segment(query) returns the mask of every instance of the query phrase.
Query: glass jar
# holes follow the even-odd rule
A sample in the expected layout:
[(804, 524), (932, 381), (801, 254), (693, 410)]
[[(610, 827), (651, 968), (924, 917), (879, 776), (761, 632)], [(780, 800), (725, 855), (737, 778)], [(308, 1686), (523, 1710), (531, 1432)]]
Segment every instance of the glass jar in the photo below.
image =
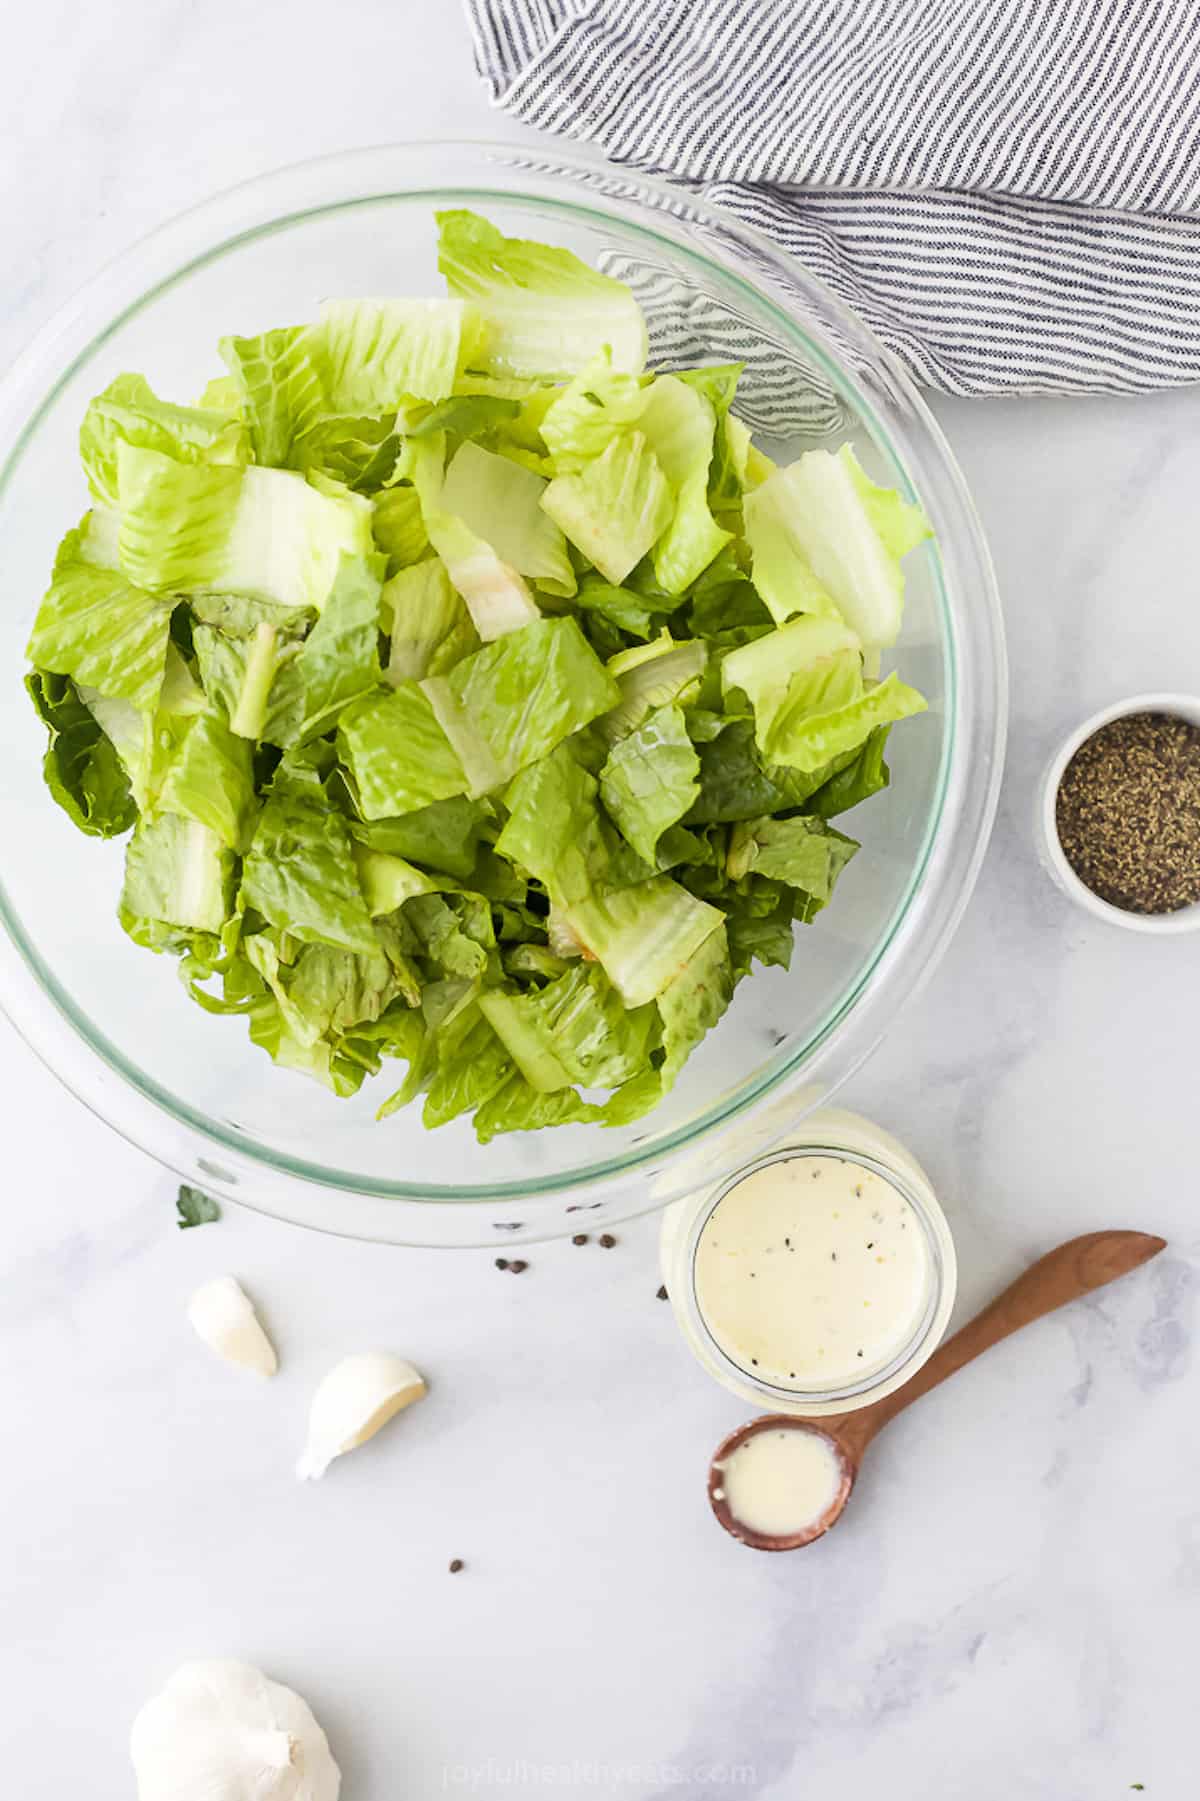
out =
[[(821, 1109), (802, 1122), (785, 1145), (749, 1163), (725, 1179), (671, 1206), (664, 1215), (661, 1237), (662, 1268), (670, 1302), (686, 1343), (703, 1367), (722, 1384), (748, 1402), (773, 1412), (808, 1417), (842, 1413), (861, 1408), (899, 1388), (925, 1363), (944, 1335), (955, 1299), (957, 1266), (949, 1226), (926, 1173), (911, 1153), (886, 1131), (860, 1116), (841, 1110)], [(906, 1201), (921, 1230), (928, 1261), (924, 1300), (917, 1323), (886, 1361), (865, 1371), (860, 1379), (819, 1388), (779, 1386), (735, 1359), (708, 1325), (699, 1300), (696, 1272), (700, 1238), (718, 1206), (745, 1178), (770, 1165), (799, 1157), (824, 1157), (850, 1162), (885, 1180)]]

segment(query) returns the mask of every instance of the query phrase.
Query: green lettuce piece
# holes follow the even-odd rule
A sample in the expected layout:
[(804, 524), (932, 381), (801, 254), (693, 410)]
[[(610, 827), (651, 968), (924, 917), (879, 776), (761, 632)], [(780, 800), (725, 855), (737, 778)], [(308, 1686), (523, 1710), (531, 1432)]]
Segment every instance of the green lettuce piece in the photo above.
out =
[(750, 698), (755, 714), (756, 741), (763, 758), (810, 773), (823, 769), (843, 753), (859, 749), (874, 729), (924, 710), (925, 700), (893, 673), (879, 684), (865, 684), (857, 636), (838, 620), (807, 616), (726, 655), (721, 669), (725, 690), (740, 689)]
[(425, 527), (419, 494), (410, 486), (397, 486), (385, 490), (374, 498), (372, 518), (372, 531), (376, 546), (388, 559), (388, 576), (392, 577), (401, 569), (418, 562), (429, 551), (429, 538)]
[(614, 369), (607, 344), (547, 406), (540, 423), (540, 436), (551, 454), (556, 474), (570, 473), (603, 453), (615, 435), (636, 422), (644, 410), (650, 391), (635, 376)]
[(749, 447), (749, 435), (745, 427), (730, 413), (743, 367), (740, 363), (673, 371), (679, 380), (692, 387), (706, 399), (713, 410), (715, 430), (708, 475), (708, 502), (715, 511), (723, 511), (739, 507), (746, 484), (746, 452)]
[(603, 454), (575, 473), (555, 477), (542, 496), (542, 506), (575, 546), (613, 583), (619, 585), (668, 528), (675, 511), (670, 484), (640, 430), (615, 437)]
[(360, 884), (370, 915), (374, 919), (394, 913), (413, 897), (438, 891), (439, 883), (399, 856), (374, 850), (356, 841), (354, 848), (354, 860)]
[(120, 558), (129, 579), (148, 591), (232, 593), (288, 606), (321, 608), (334, 583), (342, 553), (363, 556), (372, 550), (370, 502), (347, 493), (323, 494), (297, 474), (279, 469), (190, 466), (156, 452), (120, 445), (118, 452), (121, 503)]
[(43, 765), (44, 782), (55, 800), (82, 832), (99, 837), (117, 837), (130, 829), (138, 817), (128, 777), (115, 748), (69, 678), (37, 669), (26, 676), (26, 688), (49, 734)]
[(257, 736), (286, 749), (330, 730), (346, 706), (377, 688), (381, 680), (378, 646), (383, 560), (376, 555), (351, 557), (343, 554), (322, 613), (294, 656), (280, 666), (268, 691), (267, 706)]
[(472, 342), (473, 324), (461, 299), (334, 300), (323, 305), (313, 336), (313, 355), (330, 413), (377, 414), (395, 410), (408, 398), (432, 402), (443, 401), (452, 395), (460, 361)]
[(445, 978), (456, 978), (476, 982), (495, 972), (492, 955), (495, 945), (490, 908), (477, 897), (467, 895), (443, 897), (436, 894), (422, 894), (411, 898), (404, 906), (404, 920), (415, 935), (422, 956)]
[(733, 979), (725, 927), (722, 921), (700, 944), (656, 999), (662, 1025), (664, 1059), (659, 1074), (664, 1093), (672, 1084), (696, 1045), (724, 1014), (732, 997)]
[(486, 1145), (496, 1136), (504, 1132), (537, 1130), (561, 1125), (604, 1121), (606, 1106), (583, 1100), (572, 1087), (548, 1093), (537, 1090), (518, 1072), (510, 1075), (507, 1081), (477, 1109), (473, 1120), (478, 1142)]
[(376, 418), (335, 415), (322, 418), (292, 446), (291, 464), (311, 481), (321, 478), (333, 480), (358, 493), (376, 495), (392, 478), (403, 446), (395, 427), (395, 416), (390, 414)]
[(847, 765), (833, 774), (805, 801), (805, 811), (826, 819), (836, 817), (888, 786), (891, 774), (885, 759), (885, 750), (891, 726), (885, 725), (875, 728)]
[(707, 497), (707, 458), (690, 473), (678, 491), (674, 514), (669, 527), (654, 549), (655, 576), (669, 594), (681, 597), (732, 540), (732, 533), (717, 524), (710, 510)]
[(569, 743), (562, 743), (548, 756), (532, 764), (515, 778), (505, 796), (510, 815), (496, 843), (496, 853), (523, 868), (543, 884), (554, 906), (564, 910), (588, 899), (603, 882), (611, 861), (611, 851), (597, 805), (599, 782), (575, 759)]
[(207, 596), (192, 600), (193, 620), (192, 642), (205, 693), (211, 705), (226, 718), (233, 732), (251, 741), (261, 740), (266, 727), (268, 704), (277, 674), (298, 656), (313, 615), (309, 610), (278, 607), (272, 604), (233, 597)]
[(658, 1033), (658, 1013), (653, 1004), (630, 1010), (600, 969), (579, 964), (540, 990), (517, 996), (493, 989), (480, 995), (478, 1005), (526, 1080), (539, 1092), (550, 1092), (576, 1084), (586, 1088), (614, 1088), (645, 1069)]
[[(856, 635), (837, 618), (807, 616), (729, 652), (720, 666), (725, 695), (741, 690), (754, 708), (757, 747), (766, 760), (815, 772), (840, 751), (858, 747), (876, 720), (871, 720), (855, 738), (852, 718), (844, 709), (855, 707), (865, 694), (861, 648)], [(851, 727), (844, 741), (830, 746), (828, 754), (817, 756), (818, 743), (805, 740), (808, 723), (845, 716)]]
[(394, 686), (432, 674), (442, 673), (479, 648), (479, 638), (463, 600), (454, 589), (444, 566), (436, 555), (397, 572), (383, 588), (382, 608), (391, 638), (387, 678)]
[(271, 989), (292, 1039), (311, 1046), (322, 1039), (334, 1041), (357, 1028), (377, 1022), (397, 999), (410, 1006), (416, 1004), (418, 993), (414, 978), (389, 955), (382, 937), (372, 951), (352, 952), (322, 944), (289, 945), (287, 955), (281, 955), (281, 946), (287, 943), (287, 935), (261, 932), (244, 936), (241, 951)]
[(513, 1064), (505, 1048), (477, 1006), (465, 1008), (437, 1034), (435, 1042), (436, 1066), (431, 1073), (423, 1109), (423, 1122), (430, 1130), (460, 1115), (487, 1105), (512, 1075)]
[(126, 700), (143, 712), (155, 708), (162, 685), (173, 603), (133, 585), (125, 575), (84, 560), (82, 533), (78, 530), (68, 533), (58, 551), (51, 583), (41, 603), (26, 652), (31, 663), (43, 670), (68, 677), (107, 696)]
[(699, 793), (699, 761), (690, 739), (682, 709), (675, 704), (651, 710), (635, 729), (613, 746), (600, 777), (600, 792), (605, 807), (635, 851), (653, 868), (656, 862), (659, 842), (664, 832), (685, 817)]
[[(766, 764), (757, 750), (752, 720), (732, 719), (714, 739), (698, 743), (700, 792), (685, 821), (689, 825), (705, 826), (754, 818), (769, 812), (800, 807), (808, 803), (839, 770), (854, 762), (860, 753), (853, 748), (824, 768), (806, 775), (783, 764)], [(688, 712), (689, 726), (694, 717)]]
[(120, 908), (123, 923), (153, 922), (197, 932), (220, 933), (232, 904), (233, 856), (217, 834), (199, 820), (164, 813), (157, 818), (140, 820), (128, 846)]
[(454, 588), (464, 599), (479, 638), (487, 643), (532, 624), (542, 615), (524, 579), (460, 519), (436, 509), (425, 513), (430, 539), (447, 570)]
[(674, 517), (654, 548), (654, 574), (660, 586), (672, 597), (682, 596), (732, 538), (732, 534), (717, 524), (708, 505), (708, 485), (716, 422), (714, 407), (698, 388), (668, 374), (651, 383), (638, 425), (675, 495)]
[(789, 467), (778, 471), (745, 500), (745, 524), (752, 553), (755, 584), (779, 624), (796, 612), (840, 613), (869, 651), (895, 644), (901, 625), (904, 585), (901, 558), (932, 533), (924, 514), (897, 495), (870, 482), (847, 445), (838, 452), (810, 451)]
[(562, 532), (540, 505), (548, 484), (534, 473), (507, 458), (465, 441), (448, 464), (441, 492), (441, 510), (464, 523), (474, 536), (486, 543), (504, 564), (558, 596), (575, 594), (576, 580)]
[(818, 818), (804, 815), (785, 819), (766, 818), (740, 823), (731, 834), (727, 862), (728, 872), (735, 880), (752, 872), (795, 888), (825, 905), (841, 872), (860, 846)]
[(636, 728), (654, 709), (685, 701), (696, 689), (707, 665), (707, 646), (699, 640), (674, 641), (665, 630), (652, 644), (636, 647), (609, 661), (609, 673), (615, 677), (621, 692), (620, 704), (600, 720), (600, 728), (607, 742), (613, 744)]
[(907, 685), (893, 672), (879, 683), (865, 684), (859, 696), (838, 706), (814, 713), (811, 706), (829, 707), (826, 694), (815, 702), (798, 677), (789, 693), (789, 703), (776, 722), (772, 737), (772, 754), (804, 772), (824, 769), (832, 760), (848, 750), (857, 750), (875, 730), (924, 711), (927, 703), (919, 693)]
[(465, 601), (479, 637), (486, 643), (536, 621), (541, 613), (523, 577), (462, 519), (443, 507), (445, 438), (441, 433), (411, 444), (408, 465), (421, 504), (422, 514), (431, 543), (447, 569), (452, 585)]
[(81, 683), (77, 694), (115, 750), (128, 779), (132, 795), (139, 810), (146, 811), (153, 806), (162, 778), (190, 717), (206, 711), (205, 696), (173, 642), (168, 642), (162, 683), (156, 711), (141, 711), (128, 700), (107, 696)]
[(182, 726), (178, 744), (168, 762), (157, 793), (155, 811), (197, 821), (210, 830), (227, 849), (240, 852), (247, 847), (257, 810), (251, 748), (247, 741), (234, 735), (217, 716), (209, 714), (180, 715)]
[(341, 715), (338, 725), (339, 754), (351, 774), (364, 818), (382, 821), (466, 792), (468, 777), (425, 692), (417, 683), (405, 682), (390, 692), (378, 692), (350, 705)]
[(363, 954), (374, 954), (378, 943), (354, 865), (351, 837), (345, 820), (326, 808), (320, 790), (278, 777), (261, 812), (244, 865), (240, 900), (244, 908), (255, 910), (265, 921), (304, 943), (319, 943)]
[(583, 579), (574, 598), (575, 604), (580, 611), (601, 617), (619, 633), (644, 640), (649, 639), (653, 633), (656, 617), (661, 615), (661, 607), (627, 587), (615, 586), (592, 574)]
[(490, 814), (486, 803), (467, 799), (465, 795), (455, 795), (397, 817), (360, 822), (352, 820), (350, 828), (356, 839), (366, 847), (462, 879), (472, 877), (476, 865), (479, 843)]
[(558, 742), (610, 708), (618, 697), (616, 685), (588, 644), (574, 618), (550, 618), (508, 634), (455, 665), (445, 676), (427, 678), (421, 686), (469, 778), (465, 789), (473, 798), (501, 786), (522, 768), (548, 754)]
[(647, 352), (646, 325), (634, 296), (625, 285), (594, 270), (566, 250), (505, 237), (491, 222), (467, 211), (439, 212), (439, 266), (451, 293), (470, 302), (484, 324), (482, 347), (470, 357), (469, 366), (495, 375), (568, 380), (608, 346), (614, 368), (636, 375), (644, 368)]
[[(409, 440), (445, 431), (463, 439), (475, 438), (493, 433), (520, 417), (522, 409), (520, 402), (512, 397), (463, 391), (463, 380), (457, 378), (453, 397), (421, 411), (411, 408), (405, 414), (404, 431)], [(513, 385), (524, 395), (533, 391), (531, 383), (521, 382)]]
[(582, 902), (566, 910), (566, 923), (589, 955), (602, 965), (627, 1006), (636, 1007), (656, 998), (677, 977), (707, 938), (723, 924), (722, 914), (665, 876)]
[(242, 419), (224, 412), (176, 405), (158, 399), (144, 377), (133, 373), (119, 376), (89, 405), (80, 433), (80, 456), (90, 489), (97, 500), (115, 508), (119, 502), (117, 447), (122, 443), (162, 452), (186, 463), (244, 465), (250, 458), (250, 439)]
[(313, 327), (304, 325), (274, 329), (253, 337), (229, 337), (221, 340), (220, 352), (238, 388), (257, 463), (272, 468), (289, 467), (294, 445), (315, 427), (327, 409), (322, 384), (314, 362)]

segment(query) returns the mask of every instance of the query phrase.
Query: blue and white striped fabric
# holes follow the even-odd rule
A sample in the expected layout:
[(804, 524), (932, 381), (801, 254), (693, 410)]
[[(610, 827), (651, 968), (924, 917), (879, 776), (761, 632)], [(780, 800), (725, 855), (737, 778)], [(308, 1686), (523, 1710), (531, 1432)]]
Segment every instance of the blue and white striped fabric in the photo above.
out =
[(1200, 0), (466, 0), (479, 69), (496, 104), (525, 123), (592, 142), (611, 159), (679, 177), (791, 250), (872, 325), (922, 383), (961, 394), (1086, 390), (1126, 393), (1200, 381)]

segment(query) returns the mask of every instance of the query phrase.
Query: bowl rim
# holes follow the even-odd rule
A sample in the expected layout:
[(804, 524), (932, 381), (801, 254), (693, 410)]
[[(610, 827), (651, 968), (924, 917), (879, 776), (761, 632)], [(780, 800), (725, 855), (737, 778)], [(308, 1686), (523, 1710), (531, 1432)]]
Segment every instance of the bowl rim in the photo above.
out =
[(1149, 691), (1128, 696), (1097, 709), (1063, 739), (1046, 767), (1039, 792), (1037, 819), (1043, 861), (1062, 891), (1079, 907), (1107, 925), (1149, 936), (1177, 936), (1200, 928), (1200, 901), (1163, 914), (1142, 914), (1123, 909), (1103, 899), (1084, 883), (1067, 858), (1058, 833), (1056, 811), (1057, 795), (1065, 770), (1076, 753), (1098, 730), (1118, 719), (1146, 712), (1170, 714), (1200, 728), (1200, 696), (1178, 691)]
[[(990, 832), (1002, 773), (1007, 671), (995, 578), (976, 510), (944, 437), (908, 376), (865, 324), (810, 270), (719, 204), (594, 156), (482, 139), (422, 138), (324, 155), (268, 171), (201, 201), (121, 251), (56, 312), (0, 381), (0, 441), (9, 445), (0, 474), (0, 493), (31, 434), (65, 382), (115, 329), (170, 284), (247, 239), (296, 223), (299, 217), (373, 200), (467, 193), (486, 200), (486, 164), (530, 178), (569, 180), (600, 191), (548, 202), (543, 193), (498, 185), (490, 196), (620, 225), (702, 268), (707, 263), (773, 313), (782, 329), (825, 367), (837, 390), (849, 394), (910, 495), (915, 493), (908, 465), (858, 373), (853, 374), (765, 288), (728, 263), (709, 242), (702, 251), (682, 236), (681, 219), (710, 220), (769, 269), (811, 293), (869, 354), (920, 429), (937, 468), (962, 511), (973, 560), (973, 599), (980, 603), (988, 642), (984, 668), (992, 722), (973, 818), (953, 820), (971, 839), (954, 896), (942, 910), (923, 964), (900, 984), (899, 1003), (838, 1071), (828, 1093), (857, 1068), (940, 957), (970, 897)], [(376, 1181), (266, 1150), (167, 1095), (82, 1024), (0, 893), (7, 942), (77, 1043), (103, 1070), (86, 1072), (33, 1021), (19, 982), (0, 979), (0, 1005), (32, 1048), (77, 1097), (129, 1140), (185, 1175), (199, 1168), (230, 1200), (246, 1200), (238, 1174), (197, 1156), (195, 1145), (153, 1128), (144, 1111), (160, 1112), (250, 1174), (269, 1170), (291, 1183), (394, 1202), (474, 1203), (521, 1199), (528, 1204), (659, 1172), (663, 1161), (705, 1139), (792, 1080), (822, 1052), (887, 964), (891, 972), (914, 923), (913, 905), (942, 853), (948, 802), (962, 775), (955, 762), (957, 623), (947, 597), (947, 546), (933, 546), (933, 569), (946, 633), (947, 713), (937, 791), (904, 895), (858, 970), (804, 1045), (782, 1060), (771, 1059), (742, 1087), (651, 1143), (538, 1179), (452, 1186)], [(348, 194), (345, 180), (357, 170), (367, 177), (378, 163), (428, 162), (431, 152), (446, 158), (479, 158), (470, 179), (454, 174)], [(137, 1122), (113, 1115), (114, 1076), (145, 1104)], [(311, 183), (325, 196), (315, 205), (280, 212), (275, 199)], [(664, 1205), (672, 1191), (655, 1181), (643, 1207)], [(177, 264), (175, 255), (200, 233), (206, 248)], [(249, 1203), (294, 1219), (288, 1206), (256, 1200)], [(112, 300), (124, 292), (127, 303), (112, 311)], [(654, 230), (643, 220), (653, 210)]]

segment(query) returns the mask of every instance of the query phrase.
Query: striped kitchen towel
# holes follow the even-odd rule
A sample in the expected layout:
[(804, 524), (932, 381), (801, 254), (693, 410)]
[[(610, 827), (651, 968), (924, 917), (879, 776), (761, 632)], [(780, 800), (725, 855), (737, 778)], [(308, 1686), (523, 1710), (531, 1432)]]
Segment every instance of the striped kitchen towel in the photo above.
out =
[(1141, 392), (1200, 380), (1200, 0), (466, 0), (478, 67), (496, 104), (530, 125), (591, 141), (612, 160), (672, 175), (776, 239), (868, 321), (920, 382), (955, 393)]

